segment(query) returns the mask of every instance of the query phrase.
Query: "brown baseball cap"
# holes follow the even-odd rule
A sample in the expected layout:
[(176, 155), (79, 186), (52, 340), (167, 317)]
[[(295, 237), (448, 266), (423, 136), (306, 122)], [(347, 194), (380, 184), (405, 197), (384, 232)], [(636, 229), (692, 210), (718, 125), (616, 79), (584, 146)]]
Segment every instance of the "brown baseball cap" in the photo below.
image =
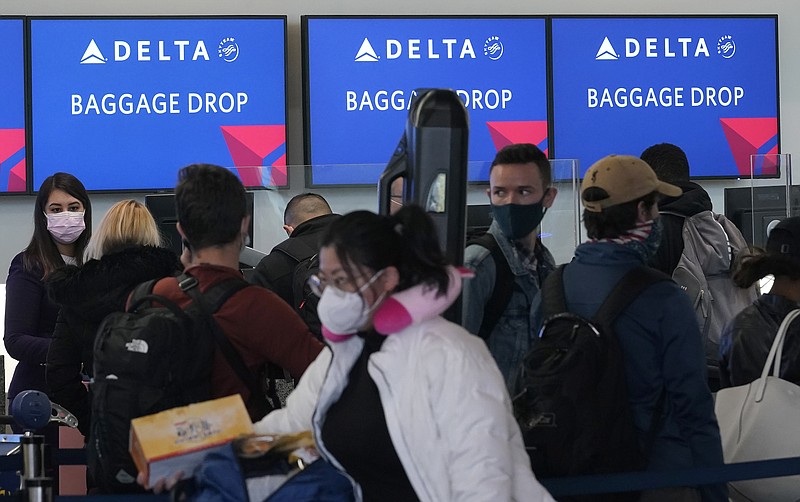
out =
[[(601, 212), (605, 208), (632, 201), (655, 191), (667, 196), (676, 197), (682, 195), (682, 190), (678, 187), (658, 180), (657, 176), (651, 167), (644, 161), (637, 157), (624, 155), (610, 155), (599, 160), (590, 167), (585, 174), (581, 186), (581, 196), (584, 207), (590, 212)], [(588, 201), (584, 196), (586, 188), (595, 187), (603, 189), (608, 195), (605, 199)]]

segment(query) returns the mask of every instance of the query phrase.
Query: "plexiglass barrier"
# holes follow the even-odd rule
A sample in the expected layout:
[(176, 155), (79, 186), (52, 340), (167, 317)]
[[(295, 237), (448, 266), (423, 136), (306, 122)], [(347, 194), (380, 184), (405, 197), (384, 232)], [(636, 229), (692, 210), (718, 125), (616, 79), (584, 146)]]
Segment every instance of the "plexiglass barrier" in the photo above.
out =
[[(283, 227), (283, 212), (288, 201), (294, 196), (302, 193), (311, 192), (321, 195), (328, 201), (334, 212), (341, 214), (356, 210), (378, 211), (378, 193), (377, 180), (385, 164), (309, 165), (284, 166), (283, 171), (288, 182), (284, 187), (268, 183), (275, 177), (266, 175), (273, 172), (262, 166), (233, 168), (242, 179), (261, 179), (264, 183), (257, 187), (250, 187), (255, 193), (254, 230), (253, 247), (266, 252), (286, 237)], [(540, 229), (542, 240), (555, 257), (557, 263), (565, 263), (571, 260), (575, 248), (581, 239), (578, 167), (578, 161), (574, 159), (552, 159), (551, 163), (553, 171), (553, 187), (558, 191), (552, 207), (545, 214)], [(467, 188), (467, 206), (476, 206), (467, 212), (466, 228), (484, 230), (490, 221), (489, 197), (487, 193), (490, 161), (482, 161), (471, 161), (468, 166), (471, 180), (480, 179), (484, 181), (469, 181)], [(392, 190), (392, 208), (399, 208), (402, 204), (402, 187), (398, 185), (396, 191)], [(363, 177), (364, 173), (378, 173), (368, 178)], [(326, 180), (325, 184), (314, 184), (315, 180)], [(355, 180), (363, 182), (349, 184)]]
[[(748, 244), (758, 247), (764, 247), (770, 229), (780, 220), (789, 216), (800, 214), (800, 187), (793, 186), (792, 177), (791, 154), (760, 154), (751, 156), (750, 176), (745, 187), (729, 188), (725, 190), (725, 214), (742, 232)], [(764, 179), (756, 179), (766, 173), (780, 176), (773, 182), (766, 183)]]
[[(770, 232), (783, 218), (800, 215), (800, 187), (793, 186), (791, 154), (756, 154), (750, 156), (750, 173), (749, 186), (738, 197), (726, 197), (726, 213), (742, 231), (747, 242), (753, 246), (764, 248)], [(778, 175), (779, 183), (768, 185), (756, 181), (756, 177), (766, 174)], [(770, 275), (760, 280), (759, 285), (762, 293), (770, 292), (774, 278)], [(733, 210), (729, 210), (729, 200)]]
[(575, 249), (581, 240), (580, 204), (579, 191), (580, 187), (579, 170), (579, 161), (575, 159), (551, 159), (551, 163), (553, 178), (552, 185), (557, 191), (552, 207), (547, 211), (541, 224), (541, 240), (553, 255), (557, 264), (567, 263), (572, 259)]

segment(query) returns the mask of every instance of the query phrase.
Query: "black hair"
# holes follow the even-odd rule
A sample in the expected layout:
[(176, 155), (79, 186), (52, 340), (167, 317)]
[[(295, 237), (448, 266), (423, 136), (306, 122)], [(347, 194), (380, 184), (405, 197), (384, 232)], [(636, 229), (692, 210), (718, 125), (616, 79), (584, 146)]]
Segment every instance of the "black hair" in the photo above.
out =
[(677, 146), (669, 143), (661, 143), (649, 147), (642, 152), (640, 158), (648, 164), (656, 174), (659, 180), (669, 183), (688, 182), (690, 178), (690, 169), (687, 157), (684, 151)]
[(732, 278), (735, 284), (741, 288), (747, 288), (751, 286), (758, 280), (770, 275), (777, 277), (782, 276), (794, 280), (800, 279), (800, 264), (797, 259), (792, 256), (770, 253), (760, 248), (754, 248), (750, 253), (740, 253), (736, 260), (734, 272)]
[(223, 245), (233, 242), (240, 233), (242, 221), (247, 215), (246, 193), (241, 181), (229, 170), (219, 166), (207, 164), (193, 164), (179, 170), (179, 180), (175, 190), (176, 209), (179, 222), (188, 242), (190, 249), (194, 250)]
[(367, 211), (354, 211), (343, 216), (330, 225), (321, 243), (322, 247), (333, 246), (344, 269), (352, 279), (355, 275), (351, 269), (351, 265), (377, 271), (390, 266), (397, 267), (399, 274), (399, 282), (397, 290), (401, 291), (422, 283), (437, 288), (439, 296), (446, 293), (449, 281), (447, 268), (448, 264), (437, 238), (437, 231), (433, 222), (424, 210), (416, 205), (404, 205), (395, 215), (383, 216)]
[(79, 265), (83, 263), (84, 252), (92, 233), (92, 212), (90, 200), (83, 184), (72, 174), (61, 172), (57, 172), (44, 180), (39, 188), (35, 203), (34, 216), (34, 232), (30, 242), (24, 252), (24, 269), (29, 272), (40, 269), (44, 277), (57, 268), (65, 264), (54, 241), (47, 228), (47, 203), (53, 190), (61, 190), (80, 201), (84, 209), (84, 220), (86, 228), (75, 242), (75, 259)]
[[(631, 201), (604, 208), (599, 212), (590, 211), (585, 209), (583, 213), (583, 219), (587, 232), (587, 236), (592, 239), (614, 238), (624, 234), (635, 227), (638, 215), (638, 203), (643, 201), (645, 209), (649, 210), (658, 201), (658, 193), (654, 191), (644, 196)], [(605, 199), (609, 197), (608, 193), (603, 189), (598, 187), (588, 187), (582, 194), (583, 199), (590, 202)]]
[(288, 201), (284, 214), (284, 224), (289, 225), (297, 225), (314, 217), (332, 213), (330, 206), (324, 197), (315, 193), (308, 192), (296, 195)]
[(521, 143), (507, 145), (498, 151), (490, 167), (490, 173), (495, 166), (501, 164), (524, 164), (533, 163), (538, 166), (543, 183), (544, 189), (551, 185), (552, 177), (552, 172), (551, 165), (545, 154), (535, 145), (528, 143)]

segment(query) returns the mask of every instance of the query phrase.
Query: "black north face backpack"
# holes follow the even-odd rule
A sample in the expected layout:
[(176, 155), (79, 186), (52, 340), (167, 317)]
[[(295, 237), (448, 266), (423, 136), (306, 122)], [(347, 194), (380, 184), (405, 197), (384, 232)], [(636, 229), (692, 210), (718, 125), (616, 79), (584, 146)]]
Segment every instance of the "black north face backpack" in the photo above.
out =
[(135, 481), (137, 470), (128, 452), (129, 432), (131, 419), (172, 408), (211, 399), (211, 376), (215, 347), (219, 347), (238, 376), (246, 383), (252, 394), (251, 403), (266, 402), (255, 377), (246, 367), (239, 354), (211, 316), (234, 294), (249, 285), (242, 279), (230, 279), (220, 282), (201, 294), (196, 278), (183, 274), (177, 278), (180, 288), (194, 300), (184, 310), (167, 298), (151, 293), (158, 279), (142, 283), (132, 291), (127, 311), (109, 314), (100, 325), (94, 344), (94, 376), (92, 386), (92, 418), (87, 453), (87, 466), (92, 479), (106, 493), (140, 492), (144, 490)]
[[(545, 320), (538, 339), (518, 370), (513, 406), (535, 474), (542, 478), (562, 476), (642, 470), (646, 465), (646, 454), (650, 446), (640, 447), (639, 436), (633, 423), (626, 385), (623, 356), (612, 328), (615, 319), (641, 292), (654, 283), (670, 279), (667, 275), (646, 267), (635, 268), (625, 275), (610, 293), (591, 321), (567, 311), (563, 285), (563, 265), (545, 280), (542, 291), (542, 305)], [(603, 500), (633, 500), (637, 494), (611, 495)], [(654, 437), (657, 416), (661, 416), (661, 394), (654, 418), (650, 436)]]

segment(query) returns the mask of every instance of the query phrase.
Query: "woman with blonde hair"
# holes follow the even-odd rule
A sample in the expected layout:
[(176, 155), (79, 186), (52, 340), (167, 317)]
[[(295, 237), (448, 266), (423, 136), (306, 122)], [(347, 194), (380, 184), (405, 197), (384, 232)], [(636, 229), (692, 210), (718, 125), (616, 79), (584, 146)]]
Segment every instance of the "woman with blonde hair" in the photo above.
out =
[(155, 221), (144, 205), (134, 200), (122, 200), (109, 209), (88, 243), (83, 267), (66, 266), (48, 276), (47, 286), (50, 297), (62, 307), (47, 357), (46, 374), (51, 399), (75, 414), (79, 421), (79, 429), (87, 438), (90, 428), (90, 402), (88, 392), (81, 380), (92, 375), (94, 338), (100, 323), (109, 313), (124, 310), (128, 295), (135, 286), (145, 281), (176, 274), (181, 268), (178, 258), (171, 250), (161, 247), (161, 238)]
[(147, 208), (137, 200), (127, 199), (114, 204), (107, 212), (89, 243), (85, 252), (84, 261), (101, 259), (104, 255), (128, 246), (135, 245), (161, 247), (162, 239), (155, 221)]

